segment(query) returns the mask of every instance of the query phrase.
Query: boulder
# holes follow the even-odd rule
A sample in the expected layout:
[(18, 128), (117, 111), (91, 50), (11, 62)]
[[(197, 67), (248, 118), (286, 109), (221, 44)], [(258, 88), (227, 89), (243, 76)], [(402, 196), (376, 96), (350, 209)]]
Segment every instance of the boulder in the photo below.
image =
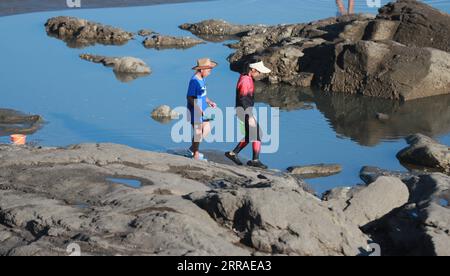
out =
[(201, 44), (206, 43), (202, 40), (189, 37), (177, 37), (157, 35), (153, 35), (152, 37), (147, 37), (143, 43), (146, 48), (167, 49), (187, 49), (195, 46)]
[(217, 20), (211, 19), (195, 23), (188, 23), (180, 25), (179, 28), (190, 32), (195, 35), (202, 37), (205, 36), (242, 36), (253, 30), (265, 28), (263, 25), (238, 25), (229, 23), (223, 20)]
[[(0, 255), (66, 255), (69, 244), (80, 245), (82, 255), (237, 255), (248, 256), (255, 251), (240, 243), (240, 236), (222, 227), (203, 210), (183, 196), (195, 192), (207, 192), (220, 181), (234, 189), (238, 187), (269, 187), (300, 188), (298, 180), (289, 176), (268, 172), (261, 178), (261, 173), (250, 169), (191, 160), (183, 157), (158, 153), (147, 152), (113, 144), (86, 144), (60, 148), (36, 148), (28, 146), (19, 148), (8, 145), (0, 145), (0, 240)], [(140, 189), (109, 181), (110, 178), (138, 179), (142, 184)]]
[(83, 54), (79, 57), (85, 60), (96, 63), (100, 63), (108, 67), (112, 67), (115, 74), (117, 78), (121, 81), (126, 82), (131, 81), (139, 77), (146, 76), (151, 74), (151, 70), (149, 66), (145, 62), (140, 59), (133, 57), (109, 57), (94, 55), (87, 54)]
[(400, 179), (392, 177), (379, 177), (376, 181), (372, 183), (365, 188), (354, 193), (351, 198), (347, 200), (347, 205), (344, 210), (345, 214), (354, 221), (357, 225), (362, 226), (366, 225), (370, 222), (378, 220), (395, 209), (399, 208), (408, 203), (409, 196), (409, 192), (407, 187)]
[(409, 47), (395, 43), (389, 42), (360, 41), (354, 44), (342, 43), (336, 45), (336, 63), (330, 76), (325, 76), (329, 83), (322, 81), (321, 85), (327, 91), (352, 94), (361, 94), (367, 96), (406, 101), (431, 96), (446, 94), (450, 91), (450, 54), (436, 49)]
[(397, 154), (397, 158), (402, 162), (407, 165), (413, 165), (426, 168), (431, 169), (437, 170), (449, 174), (450, 172), (450, 146), (440, 144), (436, 141), (424, 135), (420, 134), (417, 134), (407, 137), (406, 140), (410, 146), (404, 149)]
[(384, 246), (386, 255), (425, 255), (450, 256), (450, 210), (449, 206), (450, 192), (450, 176), (439, 173), (433, 173), (415, 172), (411, 173), (399, 172), (391, 172), (377, 168), (370, 168), (366, 167), (361, 173), (362, 179), (367, 183), (371, 181), (376, 180), (385, 175), (394, 175), (400, 177), (409, 189), (410, 197), (407, 204), (400, 208), (395, 210), (388, 215), (377, 221), (372, 222), (363, 228), (364, 232), (372, 236), (376, 242)]
[(169, 107), (170, 106), (164, 105), (163, 105), (156, 108), (152, 111), (151, 116), (152, 118), (161, 122), (169, 122), (172, 120), (178, 119), (180, 115)]

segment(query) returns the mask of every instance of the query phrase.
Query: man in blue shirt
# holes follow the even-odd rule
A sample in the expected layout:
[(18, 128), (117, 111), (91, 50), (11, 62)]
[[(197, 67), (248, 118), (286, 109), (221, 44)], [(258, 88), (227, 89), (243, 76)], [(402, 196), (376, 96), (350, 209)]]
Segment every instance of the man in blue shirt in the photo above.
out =
[(197, 61), (197, 65), (192, 69), (196, 71), (194, 76), (191, 78), (187, 94), (187, 107), (189, 111), (191, 124), (192, 124), (194, 132), (192, 145), (190, 149), (189, 149), (194, 159), (198, 160), (203, 158), (199, 151), (200, 142), (210, 133), (211, 129), (210, 123), (204, 120), (204, 113), (207, 107), (217, 108), (217, 105), (207, 97), (207, 90), (205, 80), (211, 73), (213, 68), (215, 68), (218, 64), (208, 58), (204, 58)]

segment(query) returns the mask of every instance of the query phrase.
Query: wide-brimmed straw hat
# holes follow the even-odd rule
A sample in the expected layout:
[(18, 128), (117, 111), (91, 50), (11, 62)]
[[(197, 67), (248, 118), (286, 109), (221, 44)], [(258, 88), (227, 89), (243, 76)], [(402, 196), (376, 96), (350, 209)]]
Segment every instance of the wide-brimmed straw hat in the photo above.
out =
[(218, 64), (219, 63), (215, 62), (208, 58), (204, 58), (197, 60), (197, 65), (191, 69), (196, 70), (211, 69), (215, 68)]
[(249, 67), (258, 71), (261, 73), (266, 74), (271, 73), (271, 70), (264, 65), (263, 61), (261, 61), (259, 62), (250, 64)]

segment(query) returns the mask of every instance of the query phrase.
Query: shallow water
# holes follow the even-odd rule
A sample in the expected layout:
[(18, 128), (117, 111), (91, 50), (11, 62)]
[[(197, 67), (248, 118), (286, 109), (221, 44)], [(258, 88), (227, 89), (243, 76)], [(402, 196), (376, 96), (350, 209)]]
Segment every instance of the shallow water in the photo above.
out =
[[(233, 51), (219, 43), (210, 43), (185, 50), (150, 50), (142, 47), (140, 37), (124, 46), (96, 46), (83, 49), (68, 48), (63, 41), (46, 36), (44, 22), (52, 16), (71, 15), (119, 27), (132, 32), (146, 27), (167, 35), (191, 35), (177, 28), (182, 23), (199, 21), (210, 18), (220, 18), (237, 23), (255, 23), (272, 24), (306, 22), (336, 15), (334, 0), (281, 0), (277, 1), (261, 0), (223, 0), (218, 1), (155, 6), (88, 10), (71, 10), (0, 17), (0, 32), (2, 36), (0, 51), (1, 108), (9, 108), (43, 116), (47, 123), (41, 131), (27, 138), (30, 142), (53, 146), (89, 142), (110, 142), (124, 144), (141, 149), (163, 151), (182, 148), (189, 145), (172, 143), (170, 132), (173, 123), (162, 124), (151, 119), (150, 112), (158, 105), (184, 106), (187, 85), (192, 73), (191, 68), (198, 57), (209, 56), (221, 64), (208, 80), (209, 96), (222, 107), (233, 106), (237, 74), (230, 71), (226, 59)], [(308, 181), (319, 193), (334, 187), (352, 185), (360, 182), (358, 174), (363, 165), (379, 166), (386, 169), (405, 170), (395, 158), (396, 153), (406, 145), (402, 138), (409, 134), (420, 132), (432, 135), (444, 143), (450, 144), (450, 134), (449, 96), (438, 97), (400, 105), (396, 103), (377, 100), (342, 96), (323, 97), (319, 91), (299, 90), (288, 87), (272, 87), (268, 90), (275, 95), (282, 93), (283, 97), (260, 96), (261, 105), (281, 106), (280, 119), (281, 142), (279, 151), (275, 154), (266, 154), (261, 157), (272, 167), (283, 170), (289, 166), (322, 163), (340, 163), (345, 168), (340, 175)], [(154, 74), (128, 83), (118, 81), (110, 68), (87, 62), (77, 57), (81, 52), (110, 56), (134, 56), (142, 59), (152, 67)], [(228, 150), (235, 144), (215, 143), (203, 145), (204, 149)], [(450, 12), (450, 1), (425, 1), (446, 12)], [(356, 11), (376, 13), (376, 9), (367, 7), (357, 0)], [(384, 123), (373, 118), (375, 112), (390, 114), (390, 119)], [(8, 143), (8, 137), (0, 137), (0, 142)], [(243, 154), (251, 155), (249, 148)]]
[(136, 189), (141, 187), (142, 185), (140, 181), (139, 180), (122, 178), (106, 178), (107, 181), (112, 183), (124, 185), (132, 188), (136, 188)]

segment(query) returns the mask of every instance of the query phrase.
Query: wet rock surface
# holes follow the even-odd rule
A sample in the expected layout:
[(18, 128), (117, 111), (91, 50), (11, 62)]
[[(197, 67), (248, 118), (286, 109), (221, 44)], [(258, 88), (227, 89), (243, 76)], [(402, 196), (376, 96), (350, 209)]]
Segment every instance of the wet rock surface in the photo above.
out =
[(0, 136), (8, 136), (14, 134), (32, 134), (39, 130), (42, 126), (43, 122), (43, 118), (38, 115), (27, 115), (17, 111), (9, 109), (0, 109)]
[[(234, 71), (241, 71), (245, 64), (256, 59), (262, 59), (273, 71), (265, 80), (272, 84), (285, 83), (295, 86), (306, 87), (314, 86), (333, 93), (357, 94), (374, 97), (403, 101), (450, 93), (450, 56), (447, 36), (450, 34), (450, 15), (441, 12), (423, 3), (413, 0), (400, 0), (381, 8), (378, 16), (364, 15), (349, 15), (321, 20), (305, 24), (296, 24), (260, 27), (247, 30), (248, 26), (243, 26), (240, 41), (229, 46), (237, 51), (228, 58)], [(228, 23), (218, 24), (222, 21), (209, 20), (193, 25), (186, 24), (183, 28), (195, 33), (206, 34), (214, 33), (221, 34), (234, 33), (236, 26)]]
[(50, 18), (45, 25), (48, 36), (49, 35), (65, 41), (70, 48), (82, 48), (96, 44), (113, 45), (123, 45), (125, 44), (134, 37), (133, 33), (125, 31), (121, 29), (82, 19), (73, 17), (60, 16), (58, 17)]
[(95, 63), (100, 63), (107, 67), (112, 67), (117, 79), (123, 82), (128, 82), (137, 79), (137, 78), (149, 75), (152, 72), (150, 68), (145, 62), (140, 59), (133, 57), (110, 57), (94, 55), (86, 54), (82, 54), (79, 58)]
[[(350, 216), (346, 215), (347, 201), (323, 202), (303, 189), (304, 182), (291, 176), (278, 172), (192, 161), (183, 157), (142, 151), (114, 144), (85, 144), (71, 146), (67, 148), (44, 148), (0, 146), (0, 237), (2, 241), (0, 251), (1, 255), (66, 255), (66, 247), (72, 243), (78, 243), (84, 255), (241, 255), (264, 254), (305, 255), (352, 255), (367, 254), (367, 242), (369, 238), (360, 230), (354, 217), (378, 218), (391, 211), (389, 207), (397, 207), (399, 199), (387, 197), (382, 208), (373, 216), (367, 216), (368, 209), (362, 213), (355, 207)], [(139, 189), (109, 181), (112, 177), (138, 180), (143, 184)], [(388, 193), (402, 188), (398, 185), (387, 185), (383, 188)], [(370, 205), (372, 198), (360, 197)], [(392, 184), (397, 178), (389, 178)]]
[(181, 37), (165, 36), (157, 34), (159, 35), (154, 35), (145, 39), (143, 43), (146, 48), (154, 48), (159, 50), (168, 49), (187, 49), (195, 46), (201, 44), (206, 43), (202, 40), (189, 37)]

